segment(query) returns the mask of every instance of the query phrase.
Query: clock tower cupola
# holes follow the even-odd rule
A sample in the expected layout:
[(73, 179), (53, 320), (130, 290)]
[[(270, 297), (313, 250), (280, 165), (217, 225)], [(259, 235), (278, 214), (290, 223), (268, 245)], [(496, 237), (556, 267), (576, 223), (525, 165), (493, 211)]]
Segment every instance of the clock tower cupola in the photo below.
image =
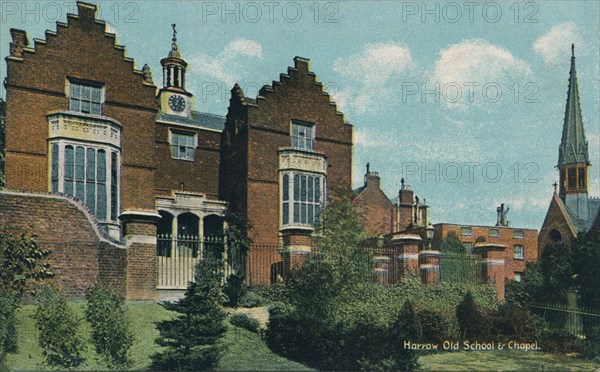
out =
[(163, 113), (187, 117), (191, 117), (191, 106), (192, 94), (185, 90), (185, 78), (187, 63), (181, 56), (177, 43), (177, 36), (176, 25), (172, 23), (173, 33), (171, 50), (166, 58), (160, 61), (163, 68), (163, 87), (158, 94), (158, 98), (161, 110)]

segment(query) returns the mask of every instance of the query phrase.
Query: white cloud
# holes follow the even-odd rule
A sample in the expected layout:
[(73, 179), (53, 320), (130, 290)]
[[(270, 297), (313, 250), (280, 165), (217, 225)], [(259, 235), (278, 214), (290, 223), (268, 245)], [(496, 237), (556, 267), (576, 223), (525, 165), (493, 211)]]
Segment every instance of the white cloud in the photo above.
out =
[(347, 81), (349, 86), (340, 90), (334, 94), (334, 98), (342, 109), (349, 109), (361, 113), (374, 110), (378, 103), (382, 103), (396, 94), (398, 85), (393, 83), (414, 65), (410, 51), (406, 46), (396, 43), (377, 43), (366, 45), (362, 51), (347, 57), (338, 58), (333, 65), (333, 69)]
[(539, 37), (533, 44), (533, 49), (537, 54), (541, 56), (546, 64), (551, 65), (565, 61), (571, 54), (571, 44), (574, 43), (576, 47), (581, 51), (585, 50), (583, 39), (576, 24), (572, 22), (557, 24), (551, 28), (549, 32)]
[(521, 79), (533, 73), (528, 63), (515, 57), (510, 51), (481, 39), (468, 39), (440, 51), (440, 55), (428, 80), (428, 89), (431, 89), (437, 85), (442, 97), (440, 101), (450, 108), (464, 110), (471, 105), (481, 106), (487, 103), (497, 103), (497, 86), (501, 92), (508, 93), (514, 81), (524, 81)]
[(263, 59), (263, 49), (261, 44), (255, 41), (241, 38), (237, 38), (229, 42), (222, 52), (215, 56), (211, 56), (202, 54), (192, 57), (189, 61), (192, 72), (204, 74), (221, 82), (225, 83), (228, 87), (232, 87), (235, 83), (239, 82), (243, 72), (242, 66), (238, 64), (238, 60), (242, 57), (258, 59)]

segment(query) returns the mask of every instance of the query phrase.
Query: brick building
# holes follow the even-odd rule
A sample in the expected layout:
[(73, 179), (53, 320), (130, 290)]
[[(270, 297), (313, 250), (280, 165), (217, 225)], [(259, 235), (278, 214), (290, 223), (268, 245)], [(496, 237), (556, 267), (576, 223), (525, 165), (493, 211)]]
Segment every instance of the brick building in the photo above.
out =
[(589, 169), (591, 165), (588, 152), (588, 145), (580, 106), (574, 50), (573, 44), (565, 115), (557, 167), (559, 171), (559, 183), (555, 185), (555, 190), (539, 235), (539, 254), (541, 255), (544, 248), (547, 244), (559, 242), (569, 242), (581, 235), (593, 230), (600, 234), (600, 198), (589, 196)]
[[(130, 298), (154, 298), (158, 289), (185, 288), (194, 264), (207, 252), (222, 254), (228, 263), (226, 211), (236, 213), (253, 225), (248, 236), (257, 244), (268, 245), (268, 252), (250, 250), (249, 254), (268, 254), (268, 258), (252, 269), (261, 279), (256, 284), (270, 284), (274, 266), (292, 265), (310, 252), (310, 236), (332, 184), (350, 188), (352, 177), (352, 126), (346, 122), (311, 70), (308, 59), (299, 57), (279, 80), (261, 89), (256, 99), (246, 97), (238, 85), (233, 86), (227, 117), (196, 111), (192, 93), (186, 89), (187, 64), (178, 47), (175, 24), (170, 49), (162, 61), (162, 85), (158, 88), (147, 64), (139, 71), (101, 19), (96, 19), (97, 6), (78, 1), (78, 15), (68, 14), (66, 23), (58, 22), (56, 31), (46, 31), (45, 39), (35, 39), (32, 46), (25, 31), (10, 29), (10, 52), (6, 59), (6, 186), (0, 193), (0, 219), (2, 232), (26, 225), (23, 199), (34, 210), (41, 208), (41, 215), (32, 215), (31, 231), (58, 239), (65, 224), (80, 227), (83, 235), (64, 234), (66, 244), (53, 244), (53, 263), (62, 269), (61, 286), (77, 275), (89, 275), (83, 287), (96, 280), (121, 281), (122, 291)], [(116, 271), (110, 271), (97, 257), (105, 257), (103, 244), (113, 248)], [(71, 258), (79, 253), (68, 247), (87, 239), (85, 264)], [(54, 218), (56, 225), (52, 235), (39, 218)], [(83, 288), (70, 288), (67, 292), (80, 296)], [(229, 266), (228, 270), (244, 272), (245, 267)], [(282, 241), (287, 249), (281, 255), (278, 249)], [(96, 237), (83, 232), (89, 227)], [(14, 213), (22, 217), (10, 219)]]

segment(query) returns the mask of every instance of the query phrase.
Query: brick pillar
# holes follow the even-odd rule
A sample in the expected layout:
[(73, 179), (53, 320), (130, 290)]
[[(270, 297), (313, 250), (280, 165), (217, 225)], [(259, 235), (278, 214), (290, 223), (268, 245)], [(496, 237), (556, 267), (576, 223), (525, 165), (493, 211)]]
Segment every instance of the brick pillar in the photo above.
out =
[(156, 247), (157, 243), (156, 228), (160, 215), (154, 212), (136, 211), (127, 211), (118, 216), (122, 220), (125, 241), (127, 250), (126, 298), (136, 300), (153, 299), (157, 298), (157, 268)]
[(422, 241), (421, 237), (415, 234), (394, 234), (390, 243), (390, 248), (394, 250), (394, 262), (391, 263), (391, 267), (392, 273), (390, 273), (393, 279), (393, 283), (397, 283), (409, 272), (418, 273), (419, 263), (418, 259), (419, 255), (419, 246)]
[(312, 241), (312, 230), (298, 229), (286, 229), (282, 231), (283, 249), (282, 253), (283, 259), (283, 273), (284, 279), (295, 268), (300, 266), (307, 261), (311, 253)]
[(482, 273), (484, 278), (491, 282), (494, 282), (496, 286), (497, 296), (499, 302), (503, 302), (505, 297), (505, 275), (504, 271), (505, 267), (504, 252), (506, 248), (506, 245), (496, 244), (482, 243), (480, 244), (476, 244), (473, 248), (473, 253), (477, 254), (481, 254), (482, 260)]
[(427, 285), (437, 285), (440, 281), (440, 252), (437, 250), (427, 250), (422, 250), (419, 254), (419, 266), (423, 283)]

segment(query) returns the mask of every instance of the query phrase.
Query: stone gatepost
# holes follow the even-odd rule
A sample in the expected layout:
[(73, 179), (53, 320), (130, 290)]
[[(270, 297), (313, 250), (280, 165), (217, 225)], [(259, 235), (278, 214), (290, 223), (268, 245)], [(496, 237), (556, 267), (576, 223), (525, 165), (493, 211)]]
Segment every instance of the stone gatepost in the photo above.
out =
[(504, 252), (507, 246), (500, 244), (480, 243), (482, 244), (476, 244), (473, 248), (473, 254), (481, 254), (482, 260), (482, 276), (488, 280), (495, 283), (498, 301), (503, 303), (505, 296), (505, 265)]
[(286, 229), (281, 231), (282, 235), (283, 245), (282, 255), (283, 259), (283, 275), (285, 279), (293, 269), (298, 267), (305, 263), (310, 256), (312, 249), (312, 229)]
[(421, 236), (414, 234), (401, 234), (397, 233), (394, 234), (390, 243), (390, 247), (394, 252), (394, 261), (392, 264), (390, 276), (391, 274), (394, 284), (399, 282), (408, 272), (418, 273), (419, 265), (419, 247), (422, 241)]
[(122, 222), (124, 239), (127, 249), (126, 298), (136, 300), (157, 299), (157, 259), (156, 254), (157, 239), (156, 235), (157, 231), (156, 227), (157, 223), (160, 218), (159, 214), (155, 212), (139, 211), (125, 211), (118, 217)]
[(419, 254), (419, 268), (421, 273), (421, 277), (424, 284), (429, 285), (437, 285), (440, 281), (440, 252), (437, 250), (422, 250)]

